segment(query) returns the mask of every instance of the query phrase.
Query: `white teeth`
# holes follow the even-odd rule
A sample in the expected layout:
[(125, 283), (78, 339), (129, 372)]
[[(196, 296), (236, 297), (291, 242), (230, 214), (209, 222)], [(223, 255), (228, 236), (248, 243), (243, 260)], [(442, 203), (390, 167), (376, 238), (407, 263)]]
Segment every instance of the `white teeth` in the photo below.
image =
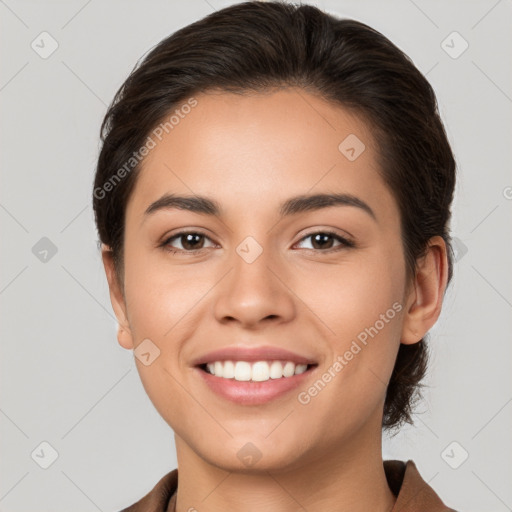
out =
[(235, 366), (233, 362), (231, 361), (226, 361), (225, 360), (223, 369), (222, 374), (223, 377), (229, 379), (234, 378), (235, 374)]
[(269, 380), (270, 376), (270, 369), (268, 363), (263, 361), (259, 361), (252, 365), (252, 375), (251, 380), (256, 381), (265, 381)]
[(207, 363), (206, 367), (208, 372), (218, 377), (240, 381), (247, 381), (262, 382), (271, 379), (286, 378), (304, 373), (308, 366), (305, 364), (296, 364), (290, 361), (259, 361), (252, 363), (244, 361), (229, 361), (216, 361), (211, 363)]
[(222, 362), (218, 361), (217, 360), (214, 364), (214, 371), (215, 375), (220, 374), (221, 374), (223, 370), (223, 366)]
[(295, 368), (295, 375), (304, 373), (307, 369), (307, 365), (305, 364), (297, 364)]
[[(238, 381), (247, 381), (251, 380), (251, 364), (247, 362), (242, 361), (238, 361), (235, 365), (235, 373), (234, 378)], [(219, 374), (220, 377), (220, 371)]]
[(281, 378), (283, 375), (283, 368), (281, 362), (277, 361), (273, 361), (270, 367), (270, 378), (274, 379)]
[(283, 373), (284, 377), (290, 377), (294, 375), (295, 369), (295, 364), (291, 362), (286, 362), (286, 363), (283, 369)]

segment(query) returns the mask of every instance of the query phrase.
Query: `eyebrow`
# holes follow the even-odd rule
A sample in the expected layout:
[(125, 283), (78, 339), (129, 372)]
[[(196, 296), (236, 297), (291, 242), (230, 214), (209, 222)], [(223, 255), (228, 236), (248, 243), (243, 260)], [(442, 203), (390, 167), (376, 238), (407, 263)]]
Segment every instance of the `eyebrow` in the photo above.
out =
[[(377, 221), (376, 215), (369, 205), (354, 195), (342, 193), (326, 194), (328, 193), (322, 193), (310, 195), (300, 195), (289, 199), (280, 205), (279, 213), (280, 217), (285, 217), (309, 211), (314, 211), (333, 206), (349, 206), (358, 208), (364, 211)], [(172, 208), (191, 211), (198, 214), (222, 217), (222, 208), (218, 202), (208, 197), (194, 195), (186, 196), (180, 196), (173, 194), (164, 194), (163, 196), (149, 205), (145, 212), (145, 217), (161, 210), (174, 209)]]

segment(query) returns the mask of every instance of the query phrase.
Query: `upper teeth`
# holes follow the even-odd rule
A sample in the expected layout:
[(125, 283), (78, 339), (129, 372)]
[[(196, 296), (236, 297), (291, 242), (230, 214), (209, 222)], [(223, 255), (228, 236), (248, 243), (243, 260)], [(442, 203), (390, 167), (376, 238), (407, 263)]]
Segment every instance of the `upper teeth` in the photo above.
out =
[(238, 381), (258, 381), (258, 382), (285, 377), (290, 377), (296, 374), (304, 373), (307, 369), (307, 364), (296, 364), (290, 361), (259, 361), (255, 362), (237, 361), (229, 361), (217, 361), (207, 364), (207, 370), (212, 374), (218, 377), (229, 379), (233, 378)]

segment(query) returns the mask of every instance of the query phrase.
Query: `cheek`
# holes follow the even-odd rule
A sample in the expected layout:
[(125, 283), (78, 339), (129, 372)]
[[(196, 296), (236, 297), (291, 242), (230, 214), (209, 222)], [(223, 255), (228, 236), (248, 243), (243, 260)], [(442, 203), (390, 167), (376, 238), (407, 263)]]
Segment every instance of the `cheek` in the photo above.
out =
[(187, 322), (187, 314), (197, 306), (201, 298), (211, 287), (209, 276), (200, 271), (200, 266), (190, 265), (171, 265), (160, 255), (154, 253), (149, 255), (143, 251), (129, 253), (129, 245), (127, 245), (125, 268), (125, 289), (131, 328), (139, 336), (162, 339), (171, 337), (175, 329), (180, 330)]
[(404, 268), (399, 254), (392, 250), (387, 253), (382, 249), (375, 248), (361, 253), (333, 265), (319, 265), (312, 271), (311, 266), (295, 273), (295, 282), (293, 288), (297, 294), (325, 325), (327, 331), (339, 344), (341, 349), (348, 337), (355, 337), (359, 333), (372, 326), (384, 315), (387, 321), (389, 316), (394, 322), (386, 322), (386, 331), (391, 324), (397, 324), (397, 305), (393, 310), (393, 304), (403, 301)]

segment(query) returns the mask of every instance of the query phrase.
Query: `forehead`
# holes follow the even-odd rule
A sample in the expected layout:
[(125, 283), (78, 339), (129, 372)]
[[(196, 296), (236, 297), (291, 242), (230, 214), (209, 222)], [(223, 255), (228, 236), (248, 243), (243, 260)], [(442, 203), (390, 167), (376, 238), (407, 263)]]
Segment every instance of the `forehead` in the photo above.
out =
[(353, 112), (301, 89), (290, 88), (266, 93), (237, 94), (222, 92), (203, 93), (194, 97), (196, 104), (173, 117), (172, 122), (151, 133), (154, 145), (144, 160), (128, 208), (140, 212), (165, 193), (184, 193), (214, 197), (222, 203), (247, 212), (253, 207), (262, 208), (262, 197), (268, 205), (281, 202), (291, 195), (321, 192), (344, 192), (362, 196), (369, 202), (378, 202), (384, 206), (393, 200), (380, 176), (377, 149), (369, 126)]

